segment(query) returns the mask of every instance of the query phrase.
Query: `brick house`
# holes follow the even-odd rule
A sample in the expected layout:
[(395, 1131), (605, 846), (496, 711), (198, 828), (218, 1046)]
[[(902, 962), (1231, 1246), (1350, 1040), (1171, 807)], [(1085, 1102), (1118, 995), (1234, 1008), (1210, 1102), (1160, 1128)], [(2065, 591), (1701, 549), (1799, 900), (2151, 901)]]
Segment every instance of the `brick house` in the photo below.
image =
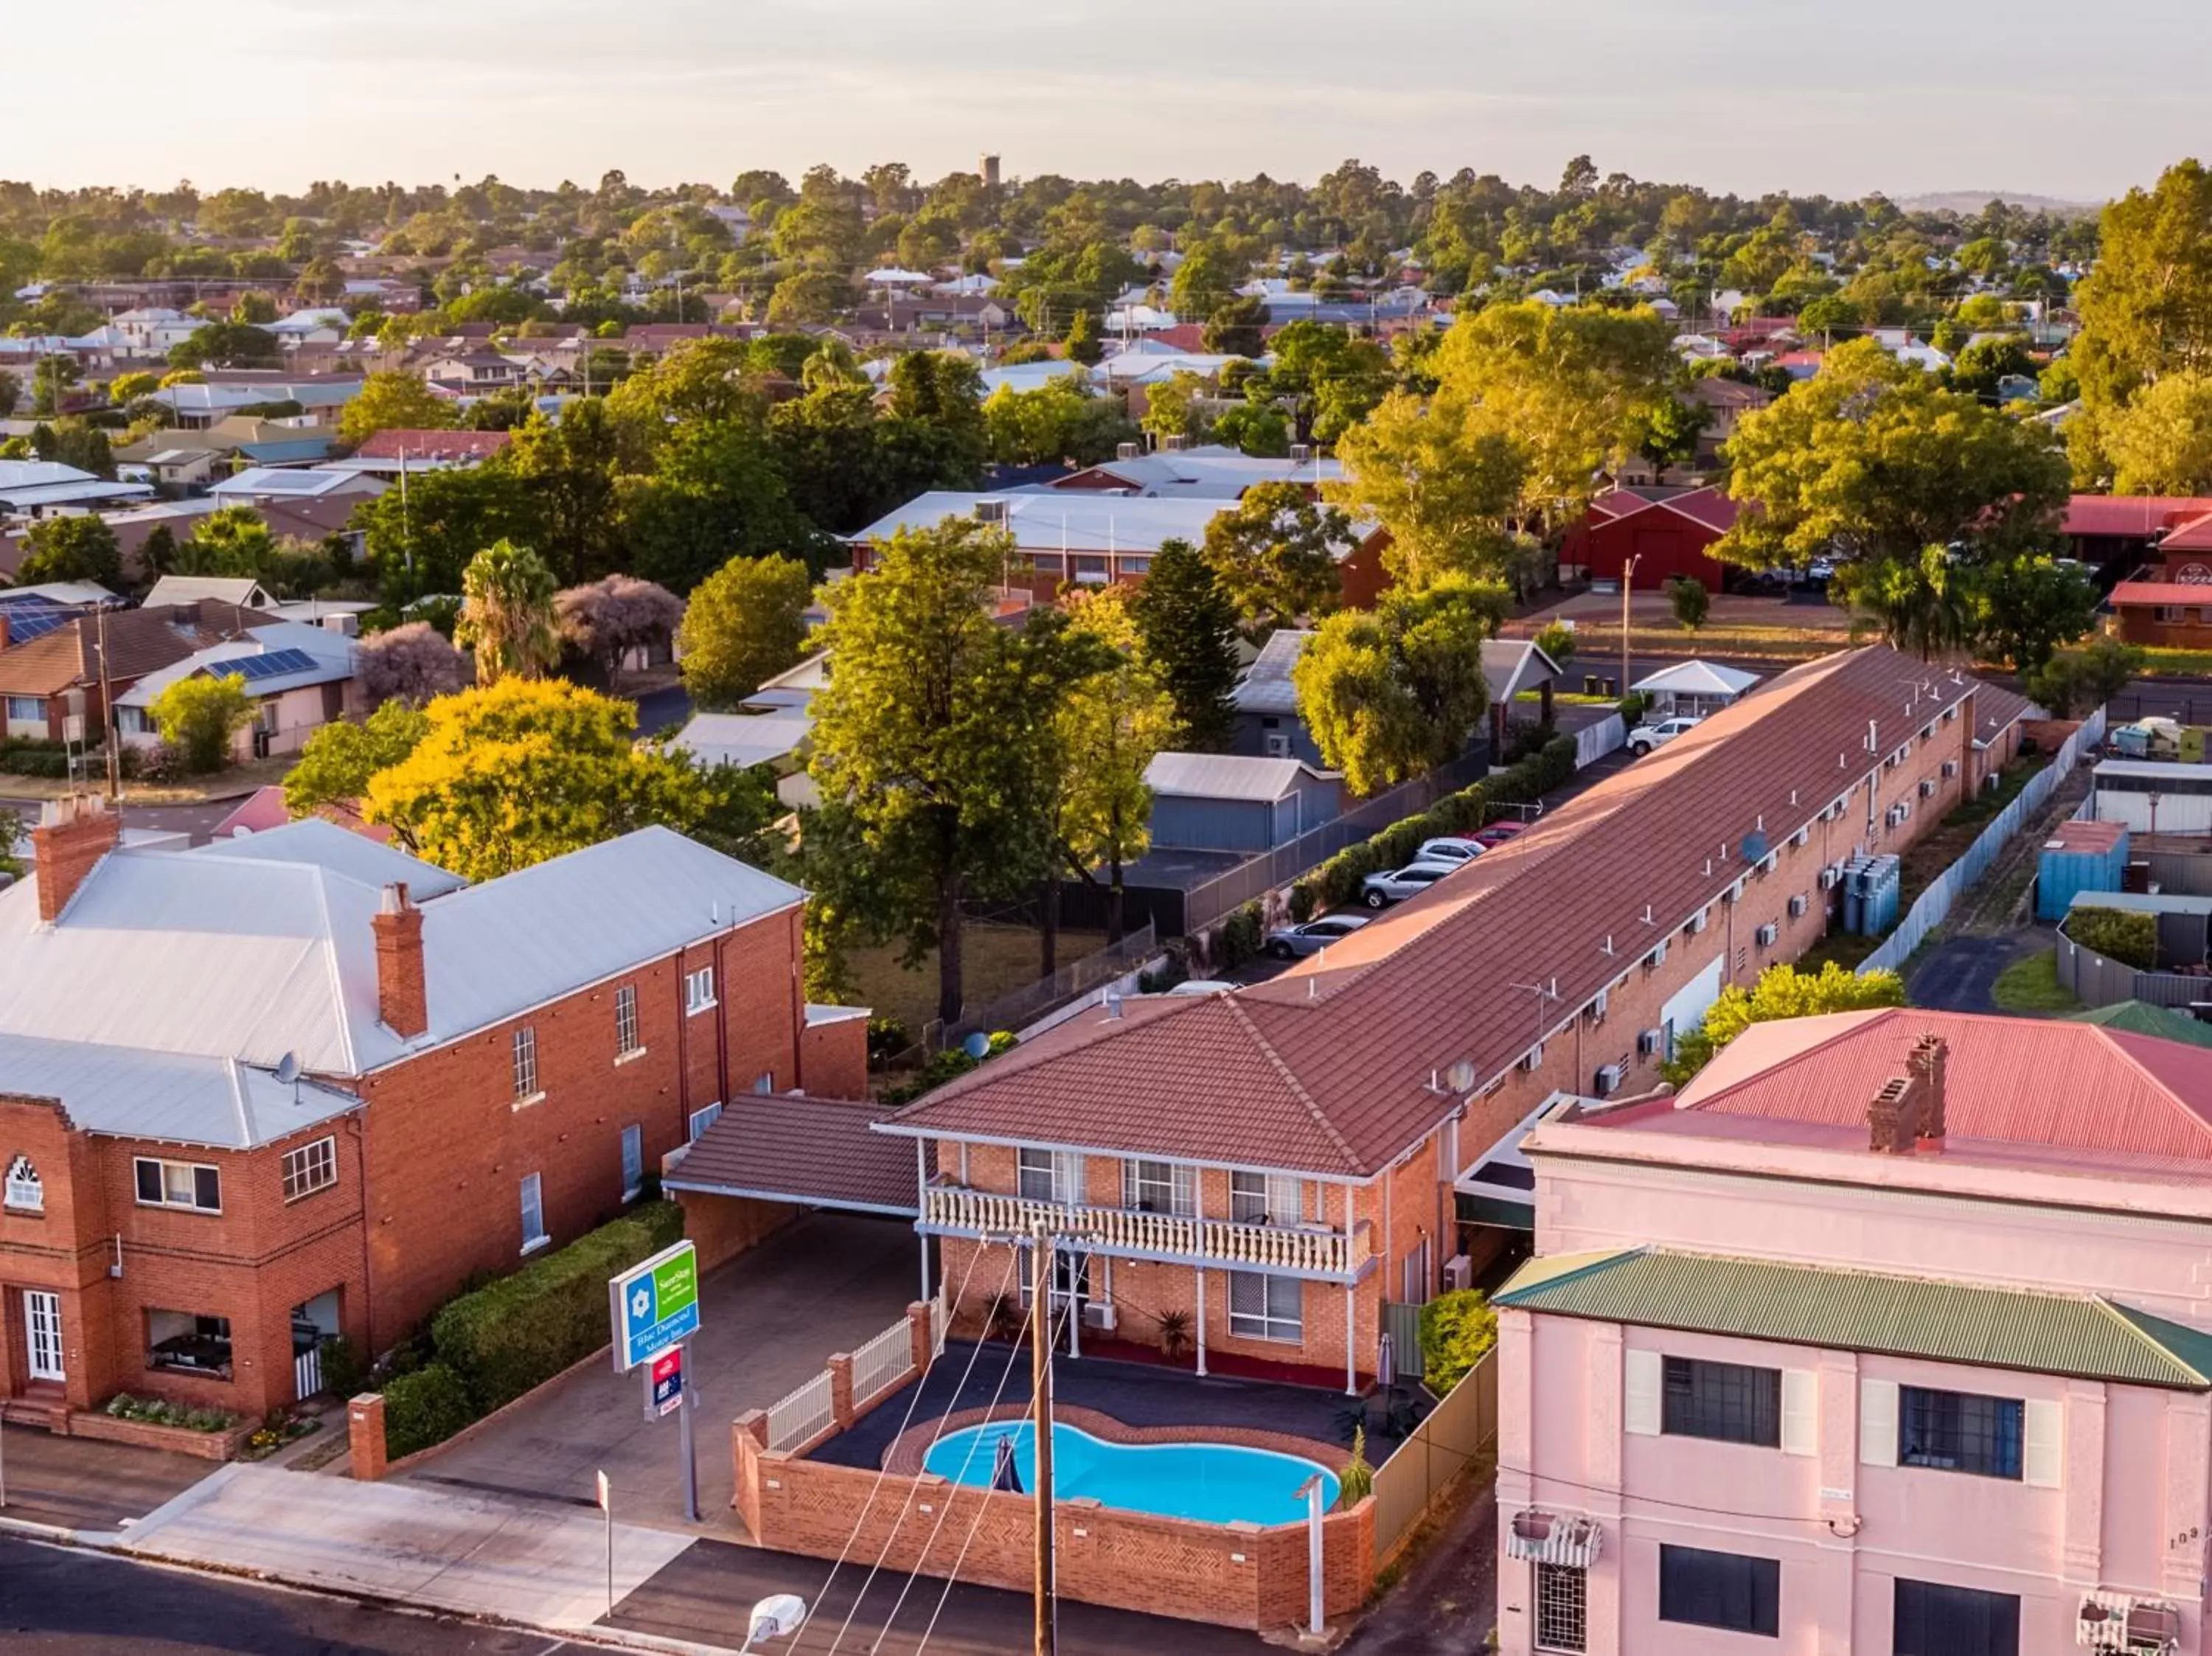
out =
[(876, 1125), (878, 1131), (921, 1138), (935, 1157), (918, 1228), (941, 1240), (945, 1273), (971, 1327), (1001, 1290), (1002, 1264), (966, 1256), (1042, 1219), (1079, 1234), (1060, 1280), (1089, 1304), (1094, 1331), (1158, 1346), (1163, 1313), (1182, 1313), (1211, 1353), (1228, 1352), (1348, 1378), (1375, 1372), (1383, 1301), (1419, 1305), (1438, 1290), (1453, 1255), (1468, 1253), (1470, 1272), (1526, 1241), (1526, 1228), (1498, 1223), (1498, 1198), (1527, 1194), (1486, 1176), (1517, 1129), (1558, 1091), (1630, 1094), (1652, 1087), (1676, 1037), (1694, 1027), (1724, 988), (1797, 956), (1826, 932), (1839, 866), (1854, 853), (1899, 852), (1964, 798), (1975, 768), (1978, 700), (1994, 693), (1966, 675), (1874, 646), (1799, 666), (1558, 810), (1470, 866), (1272, 981), (1211, 997), (1139, 998), (1069, 1021)]
[(83, 714), (85, 739), (96, 739), (106, 724), (106, 695), (121, 696), (146, 676), (184, 661), (202, 649), (247, 638), (249, 628), (266, 618), (227, 604), (162, 604), (77, 615), (35, 635), (11, 642), (9, 627), (0, 618), (0, 734), (61, 741), (72, 711)]
[(14, 1411), (55, 1420), (125, 1389), (255, 1415), (313, 1389), (313, 1369), (293, 1365), (334, 1332), (368, 1352), (389, 1348), (474, 1273), (501, 1273), (611, 1217), (735, 1095), (799, 1089), (857, 1095), (865, 1089), (864, 1020), (804, 1003), (799, 969), (803, 892), (664, 829), (647, 829), (477, 886), (318, 818), (189, 851), (118, 846), (115, 816), (82, 799), (34, 831), (35, 875), (0, 894), (0, 1392)]
[(2212, 510), (2174, 525), (2150, 550), (2153, 561), (2132, 573), (2112, 587), (2108, 599), (2116, 616), (2114, 630), (2127, 643), (2164, 647), (2203, 648), (2212, 642)]

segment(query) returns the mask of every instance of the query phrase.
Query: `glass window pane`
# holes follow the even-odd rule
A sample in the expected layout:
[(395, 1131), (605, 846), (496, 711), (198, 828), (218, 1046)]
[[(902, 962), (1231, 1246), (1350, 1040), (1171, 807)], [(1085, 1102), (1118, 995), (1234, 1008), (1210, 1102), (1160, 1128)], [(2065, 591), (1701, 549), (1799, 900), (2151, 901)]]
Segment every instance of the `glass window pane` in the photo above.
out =
[(164, 1199), (164, 1194), (161, 1164), (155, 1161), (142, 1159), (136, 1162), (137, 1195), (141, 1202), (158, 1204)]

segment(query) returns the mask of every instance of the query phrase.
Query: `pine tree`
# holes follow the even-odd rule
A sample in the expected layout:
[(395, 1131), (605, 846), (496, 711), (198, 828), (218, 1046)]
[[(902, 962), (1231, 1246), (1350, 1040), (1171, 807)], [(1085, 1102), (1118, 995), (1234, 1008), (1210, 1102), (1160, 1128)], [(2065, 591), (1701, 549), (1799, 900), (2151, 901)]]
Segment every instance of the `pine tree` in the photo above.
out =
[(1181, 742), (1191, 751), (1219, 751), (1226, 747), (1234, 731), (1235, 710), (1231, 698), (1239, 676), (1237, 611), (1203, 554), (1187, 541), (1164, 541), (1131, 608), (1147, 658), (1158, 668), (1175, 703)]

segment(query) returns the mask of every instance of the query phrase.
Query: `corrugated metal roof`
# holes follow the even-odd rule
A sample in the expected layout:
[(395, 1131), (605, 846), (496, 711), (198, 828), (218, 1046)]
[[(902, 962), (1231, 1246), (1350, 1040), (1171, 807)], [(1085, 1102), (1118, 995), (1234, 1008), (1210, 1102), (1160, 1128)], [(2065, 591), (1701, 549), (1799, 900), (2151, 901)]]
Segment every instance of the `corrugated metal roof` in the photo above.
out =
[(1670, 665), (1636, 682), (1632, 688), (1638, 692), (1711, 695), (1739, 695), (1758, 682), (1758, 674), (1695, 658)]
[(1282, 629), (1271, 634), (1232, 695), (1237, 710), (1249, 713), (1279, 715), (1298, 713), (1297, 694), (1290, 673), (1315, 635), (1311, 631)]
[(1165, 752), (1158, 754), (1148, 766), (1144, 780), (1156, 796), (1263, 802), (1280, 799), (1294, 792), (1303, 779), (1320, 779), (1320, 774), (1297, 760), (1228, 755)]
[(1574, 1317), (1803, 1345), (2197, 1392), (2212, 1390), (2212, 1337), (2109, 1301), (1723, 1257), (1638, 1249), (1530, 1261), (1494, 1298), (1498, 1306)]
[(1180, 538), (1198, 544), (1213, 517), (1235, 507), (1234, 500), (1144, 497), (1055, 490), (1036, 494), (1000, 494), (940, 491), (925, 493), (848, 538), (860, 543), (886, 539), (901, 529), (929, 529), (949, 519), (974, 519), (979, 501), (996, 501), (1004, 508), (1005, 525), (1021, 548), (1042, 553), (1063, 549), (1142, 555), (1157, 549), (1167, 539)]
[(2066, 1016), (2069, 1021), (2087, 1023), (2118, 1031), (2212, 1047), (2212, 1025), (2203, 1024), (2185, 1012), (2136, 1000), (2129, 1000)]
[(1480, 658), (1487, 692), (1493, 703), (1509, 701), (1521, 692), (1537, 688), (1562, 676), (1559, 668), (1551, 657), (1531, 640), (1488, 640), (1480, 645)]
[(2150, 913), (2212, 914), (2212, 896), (2180, 893), (2139, 893), (2123, 891), (2081, 890), (2069, 900), (2069, 908), (2104, 908), (2124, 912)]
[(809, 738), (813, 721), (810, 716), (787, 717), (767, 714), (696, 713), (672, 740), (672, 745), (693, 755), (702, 765), (728, 764), (741, 767), (775, 761), (792, 755)]
[(106, 1046), (15, 1034), (0, 1034), (0, 1093), (58, 1101), (73, 1125), (90, 1132), (241, 1150), (291, 1135), (358, 1107), (359, 1098), (305, 1081), (294, 1087), (279, 1083), (270, 1071), (226, 1059)]

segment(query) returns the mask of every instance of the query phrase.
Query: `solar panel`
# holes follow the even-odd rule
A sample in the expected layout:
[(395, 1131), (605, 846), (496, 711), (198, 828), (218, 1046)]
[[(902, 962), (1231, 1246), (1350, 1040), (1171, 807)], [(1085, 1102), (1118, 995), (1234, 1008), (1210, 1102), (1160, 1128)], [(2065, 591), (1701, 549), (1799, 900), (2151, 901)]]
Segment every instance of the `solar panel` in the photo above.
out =
[(10, 644), (24, 642), (43, 635), (75, 619), (80, 611), (41, 599), (27, 599), (0, 604), (0, 616), (5, 616)]
[(215, 670), (225, 674), (236, 673), (250, 682), (259, 680), (312, 669), (317, 664), (315, 658), (303, 650), (290, 647), (258, 655), (228, 658), (215, 664)]

